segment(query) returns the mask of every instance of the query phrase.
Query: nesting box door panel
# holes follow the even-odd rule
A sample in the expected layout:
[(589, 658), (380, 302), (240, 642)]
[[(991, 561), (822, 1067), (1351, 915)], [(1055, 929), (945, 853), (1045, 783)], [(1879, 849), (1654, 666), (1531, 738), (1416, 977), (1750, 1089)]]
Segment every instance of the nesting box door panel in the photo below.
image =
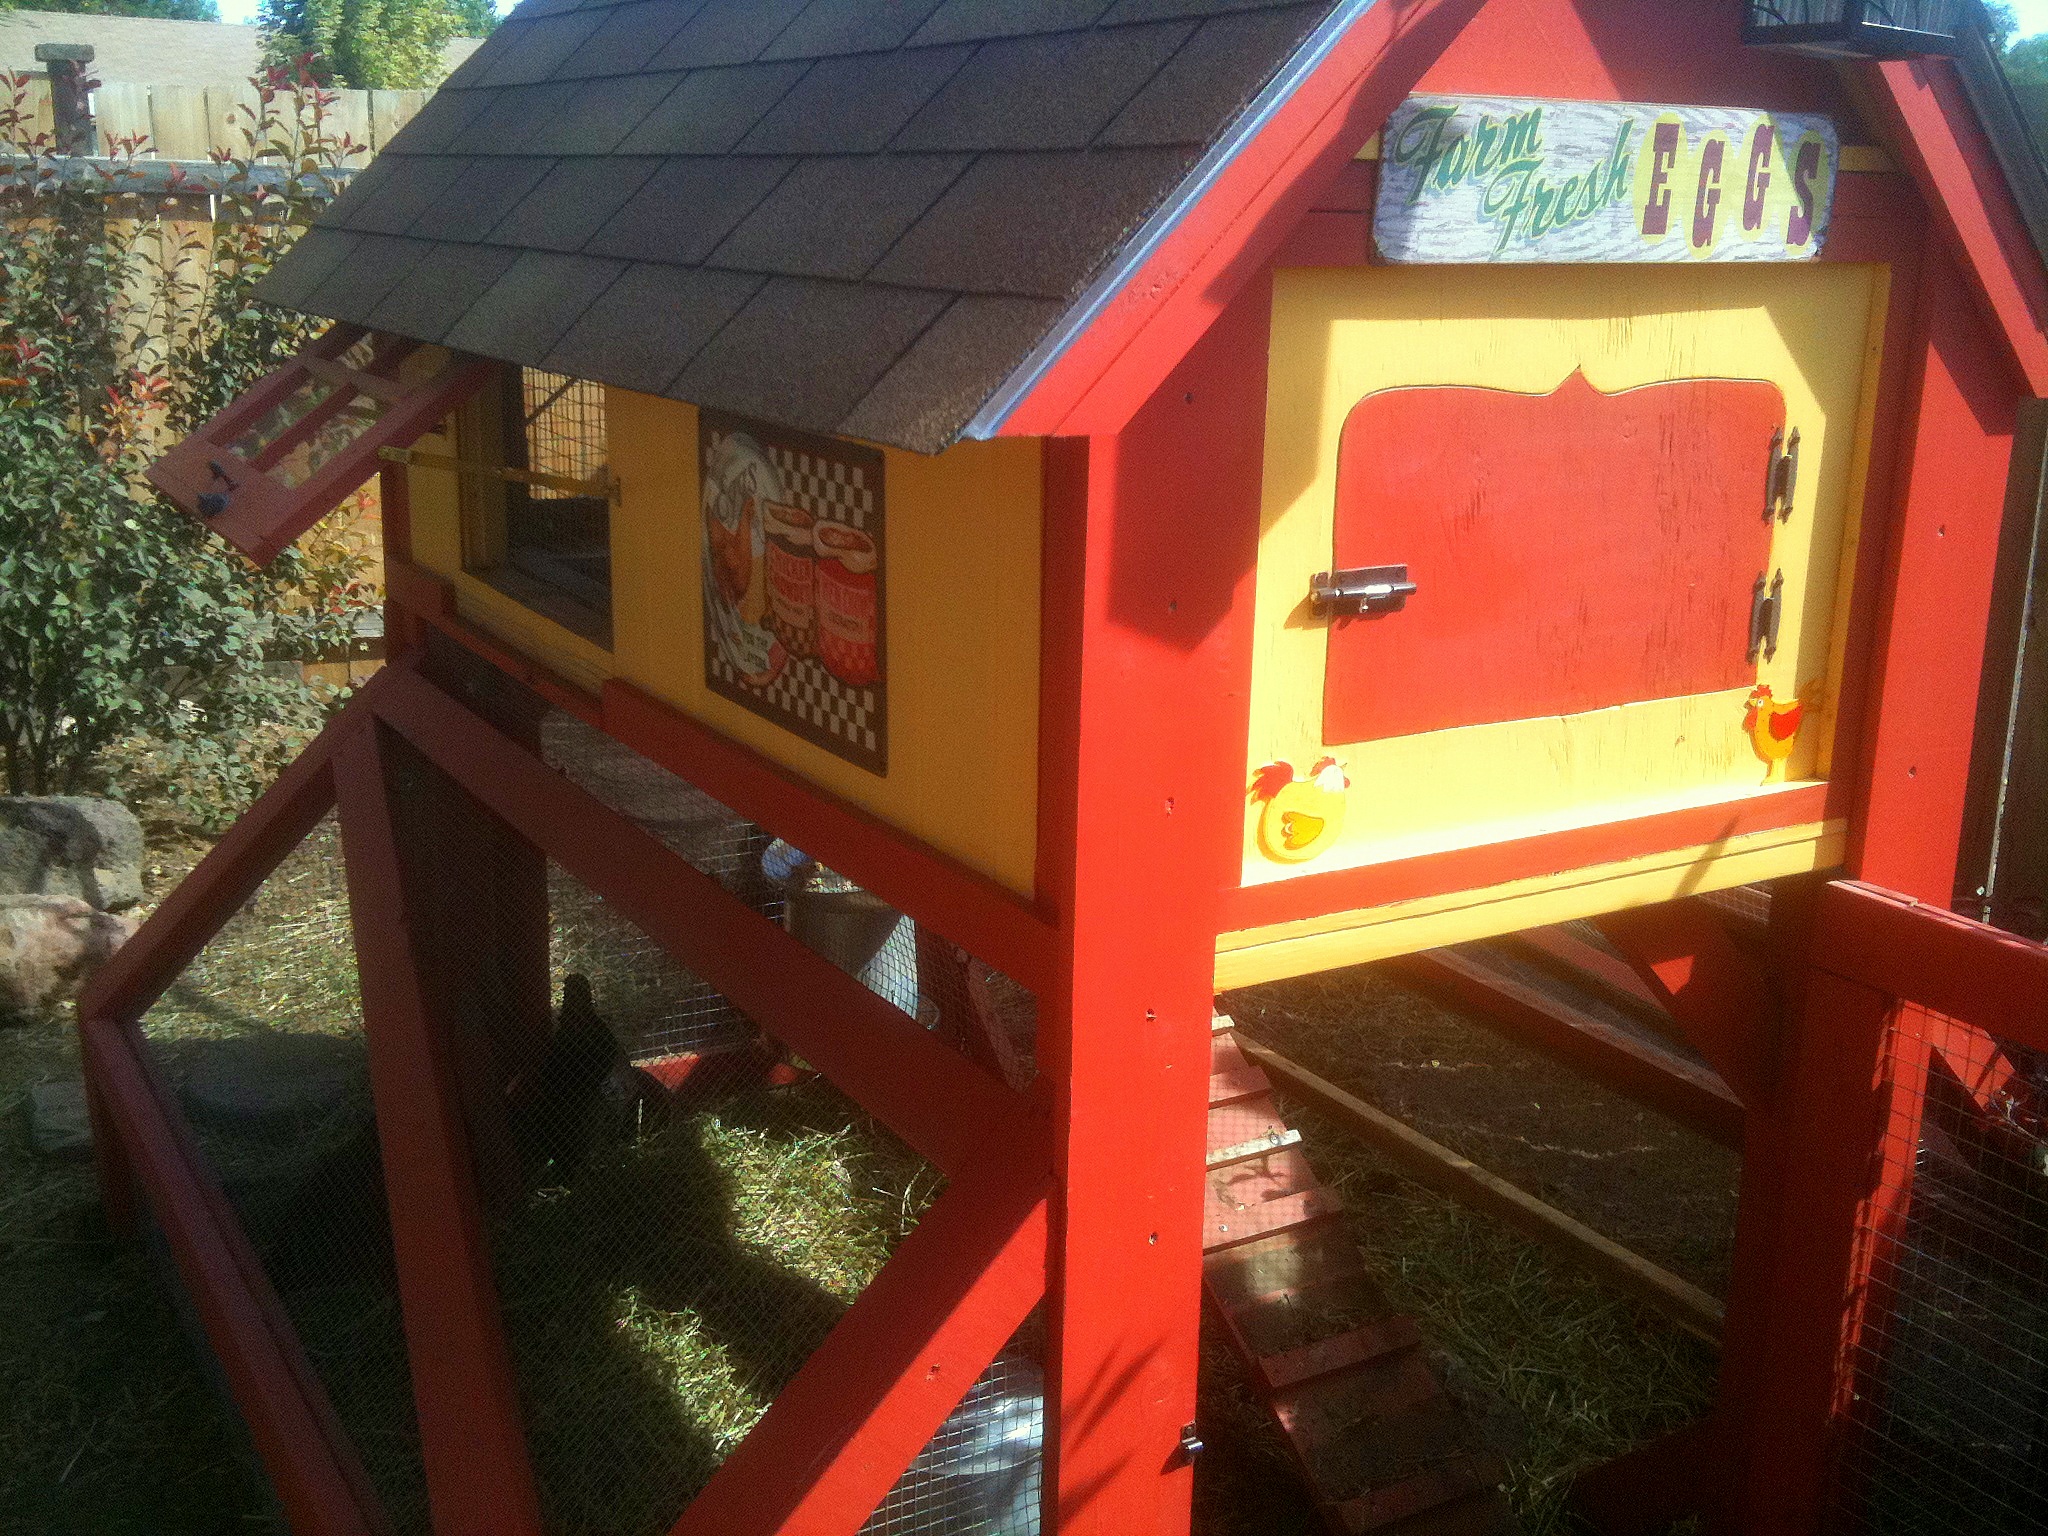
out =
[(1419, 590), (1397, 610), (1335, 618), (1329, 632), (1323, 723), (1325, 744), (1338, 745), (1734, 688), (1755, 681), (1750, 649), (1754, 583), (1771, 554), (1770, 469), (1786, 425), (1783, 394), (1768, 380), (1682, 379), (1603, 395), (1577, 373), (1546, 396), (1457, 386), (1391, 389), (1367, 395), (1347, 416), (1338, 453), (1334, 546), (1337, 569), (1404, 566)]
[[(1833, 713), (1888, 278), (1881, 266), (1802, 265), (1287, 268), (1275, 274), (1242, 877), (1248, 886), (1777, 796), (1829, 775)], [(1758, 685), (1801, 710), (1760, 743), (1748, 707)]]

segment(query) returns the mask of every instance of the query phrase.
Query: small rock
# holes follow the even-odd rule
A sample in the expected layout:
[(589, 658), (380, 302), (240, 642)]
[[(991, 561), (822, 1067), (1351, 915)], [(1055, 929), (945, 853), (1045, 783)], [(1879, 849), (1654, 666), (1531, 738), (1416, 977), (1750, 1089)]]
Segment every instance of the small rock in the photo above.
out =
[(285, 1136), (320, 1121), (338, 1109), (365, 1082), (366, 1064), (360, 1044), (324, 1035), (279, 1033), (200, 1042), (185, 1055), (184, 1104), (195, 1121), (246, 1134)]
[(63, 1161), (84, 1161), (92, 1156), (92, 1136), (83, 1081), (71, 1080), (37, 1084), (30, 1089), (27, 1103), (28, 1139), (32, 1151), (46, 1158)]
[(118, 802), (90, 797), (48, 796), (40, 797), (0, 797), (0, 894), (75, 896), (104, 911), (118, 911), (142, 901), (143, 832), (134, 814)]
[(76, 996), (88, 978), (129, 937), (135, 926), (131, 919), (98, 910), (74, 895), (0, 895), (0, 1021), (18, 1022), (42, 1016), (58, 1004)]

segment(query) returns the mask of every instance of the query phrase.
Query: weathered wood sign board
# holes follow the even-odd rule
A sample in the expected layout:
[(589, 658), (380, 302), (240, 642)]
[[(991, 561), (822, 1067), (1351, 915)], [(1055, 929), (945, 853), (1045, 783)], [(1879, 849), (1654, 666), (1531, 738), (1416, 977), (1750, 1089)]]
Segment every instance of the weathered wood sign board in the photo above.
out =
[(1374, 234), (1382, 258), (1402, 263), (1807, 261), (1819, 255), (1827, 234), (1839, 161), (1839, 142), (1826, 117), (1713, 108), (1489, 97), (1413, 96), (1393, 113), (1383, 135)]

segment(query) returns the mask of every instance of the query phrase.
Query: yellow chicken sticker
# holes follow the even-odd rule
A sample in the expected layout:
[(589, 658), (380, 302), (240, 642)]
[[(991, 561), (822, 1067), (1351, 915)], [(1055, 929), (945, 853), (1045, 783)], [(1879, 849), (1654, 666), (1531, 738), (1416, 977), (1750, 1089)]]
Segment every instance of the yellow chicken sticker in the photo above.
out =
[(1341, 833), (1350, 782), (1338, 760), (1326, 756), (1317, 762), (1305, 778), (1287, 761), (1269, 763), (1254, 776), (1250, 797), (1264, 803), (1258, 826), (1258, 838), (1262, 851), (1275, 860), (1293, 863), (1308, 862), (1327, 850)]

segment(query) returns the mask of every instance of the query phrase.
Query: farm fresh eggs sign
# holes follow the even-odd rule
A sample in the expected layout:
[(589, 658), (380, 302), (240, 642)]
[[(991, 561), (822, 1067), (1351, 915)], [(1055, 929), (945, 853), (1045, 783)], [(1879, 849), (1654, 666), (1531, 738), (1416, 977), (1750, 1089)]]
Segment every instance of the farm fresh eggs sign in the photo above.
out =
[(1780, 261), (1811, 259), (1821, 250), (1831, 211), (1840, 150), (1834, 126), (1824, 117), (1726, 109), (1486, 97), (1415, 96), (1394, 112), (1382, 136), (1374, 236), (1383, 259), (1402, 263)]

